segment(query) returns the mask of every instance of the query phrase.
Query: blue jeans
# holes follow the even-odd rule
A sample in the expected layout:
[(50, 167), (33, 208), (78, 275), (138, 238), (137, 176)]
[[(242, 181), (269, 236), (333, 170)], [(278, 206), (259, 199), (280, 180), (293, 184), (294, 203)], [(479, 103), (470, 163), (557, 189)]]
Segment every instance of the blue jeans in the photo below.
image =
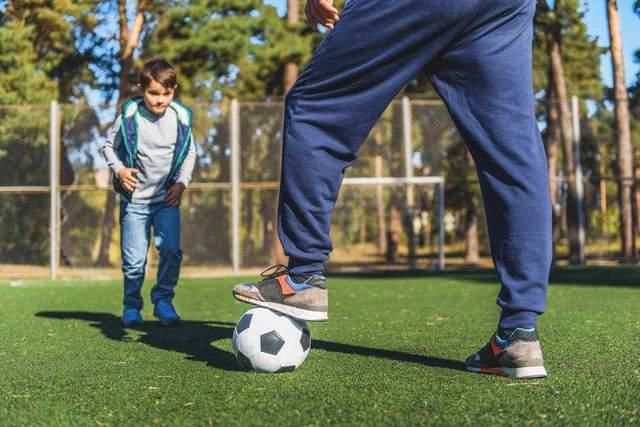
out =
[(159, 252), (159, 261), (156, 284), (151, 291), (151, 300), (154, 305), (161, 300), (171, 301), (174, 295), (174, 289), (178, 282), (182, 253), (180, 246), (180, 215), (178, 207), (165, 207), (163, 203), (137, 204), (122, 200), (120, 208), (121, 246), (122, 269), (124, 276), (124, 298), (123, 303), (125, 308), (134, 308), (140, 310), (143, 306), (143, 300), (141, 296), (141, 289), (144, 281), (151, 227), (153, 227), (154, 244)]
[(441, 96), (475, 160), (483, 197), (493, 259), (502, 286), (497, 302), (503, 308), (500, 325), (505, 328), (534, 325), (538, 314), (544, 312), (551, 259), (551, 206), (548, 186), (546, 157), (536, 121), (532, 77), (532, 43), (535, 0), (352, 0), (347, 3), (335, 28), (328, 33), (286, 98), (280, 195), (278, 219), (279, 235), (292, 272), (300, 274), (320, 273), (332, 249), (330, 237), (331, 214), (342, 182), (344, 170), (351, 165), (375, 122), (398, 92), (421, 71), (425, 73)]

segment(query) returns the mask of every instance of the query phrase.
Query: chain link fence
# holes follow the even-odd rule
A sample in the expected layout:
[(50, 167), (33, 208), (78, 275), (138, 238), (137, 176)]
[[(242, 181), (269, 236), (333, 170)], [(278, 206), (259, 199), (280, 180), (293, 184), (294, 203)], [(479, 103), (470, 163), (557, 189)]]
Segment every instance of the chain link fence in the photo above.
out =
[[(359, 152), (358, 159), (347, 172), (347, 177), (392, 178), (443, 176), (446, 190), (441, 192), (437, 182), (414, 184), (401, 182), (372, 185), (344, 185), (332, 221), (333, 252), (328, 269), (427, 269), (440, 267), (440, 239), (444, 236), (447, 265), (463, 265), (467, 256), (468, 224), (465, 219), (471, 205), (476, 212), (479, 258), (472, 263), (491, 265), (479, 189), (472, 163), (444, 105), (439, 101), (410, 99), (394, 101), (382, 115)], [(59, 109), (59, 125), (53, 128), (51, 106), (33, 105), (25, 106), (0, 106), (0, 181), (0, 277), (48, 276), (54, 262), (63, 276), (117, 277), (119, 273), (119, 203), (110, 186), (110, 174), (99, 152), (110, 120), (100, 119), (97, 110), (85, 105), (62, 105)], [(181, 211), (182, 219), (183, 273), (189, 275), (230, 274), (236, 268), (252, 273), (273, 263), (286, 262), (277, 238), (276, 219), (283, 111), (282, 102), (237, 102), (237, 127), (239, 174), (237, 203), (234, 198), (232, 150), (233, 140), (233, 102), (225, 100), (214, 105), (194, 105), (194, 129), (198, 160), (191, 185), (183, 197)], [(589, 174), (584, 177), (584, 206), (586, 230), (586, 251), (588, 259), (615, 259), (619, 250), (616, 181)], [(558, 223), (556, 239), (558, 257), (566, 256), (566, 184), (559, 175), (556, 208)], [(57, 199), (51, 196), (51, 140), (59, 135)], [(59, 201), (59, 222), (51, 223), (51, 211)], [(150, 249), (150, 268), (155, 267), (155, 250)], [(439, 203), (444, 202), (444, 212), (438, 212)]]

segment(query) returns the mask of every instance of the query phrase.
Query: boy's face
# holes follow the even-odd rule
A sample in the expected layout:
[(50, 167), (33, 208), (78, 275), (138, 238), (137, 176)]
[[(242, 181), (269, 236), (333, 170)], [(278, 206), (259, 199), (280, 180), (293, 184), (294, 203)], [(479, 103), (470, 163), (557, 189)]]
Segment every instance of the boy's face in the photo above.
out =
[(138, 85), (143, 97), (146, 106), (153, 114), (162, 114), (169, 106), (174, 97), (176, 87), (170, 88), (166, 88), (155, 80), (152, 79), (148, 87), (144, 88), (140, 85)]

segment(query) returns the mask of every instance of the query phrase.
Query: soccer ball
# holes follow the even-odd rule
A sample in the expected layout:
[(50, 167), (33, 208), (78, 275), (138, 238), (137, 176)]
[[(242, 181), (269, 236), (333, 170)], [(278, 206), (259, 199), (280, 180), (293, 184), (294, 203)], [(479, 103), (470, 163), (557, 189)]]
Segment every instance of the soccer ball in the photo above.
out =
[(309, 352), (311, 341), (309, 328), (306, 322), (289, 317), (261, 307), (257, 307), (249, 310), (242, 316), (234, 328), (232, 341), (234, 354), (242, 367), (259, 372), (269, 372), (267, 373), (293, 371), (303, 363)]

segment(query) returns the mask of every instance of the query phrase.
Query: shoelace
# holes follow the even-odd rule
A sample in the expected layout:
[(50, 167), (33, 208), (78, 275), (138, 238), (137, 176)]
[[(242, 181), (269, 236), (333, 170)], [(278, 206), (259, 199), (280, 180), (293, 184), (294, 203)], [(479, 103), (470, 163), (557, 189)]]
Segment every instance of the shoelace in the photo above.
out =
[(277, 264), (266, 269), (261, 273), (262, 281), (268, 280), (285, 274), (289, 274), (288, 267), (281, 264)]

